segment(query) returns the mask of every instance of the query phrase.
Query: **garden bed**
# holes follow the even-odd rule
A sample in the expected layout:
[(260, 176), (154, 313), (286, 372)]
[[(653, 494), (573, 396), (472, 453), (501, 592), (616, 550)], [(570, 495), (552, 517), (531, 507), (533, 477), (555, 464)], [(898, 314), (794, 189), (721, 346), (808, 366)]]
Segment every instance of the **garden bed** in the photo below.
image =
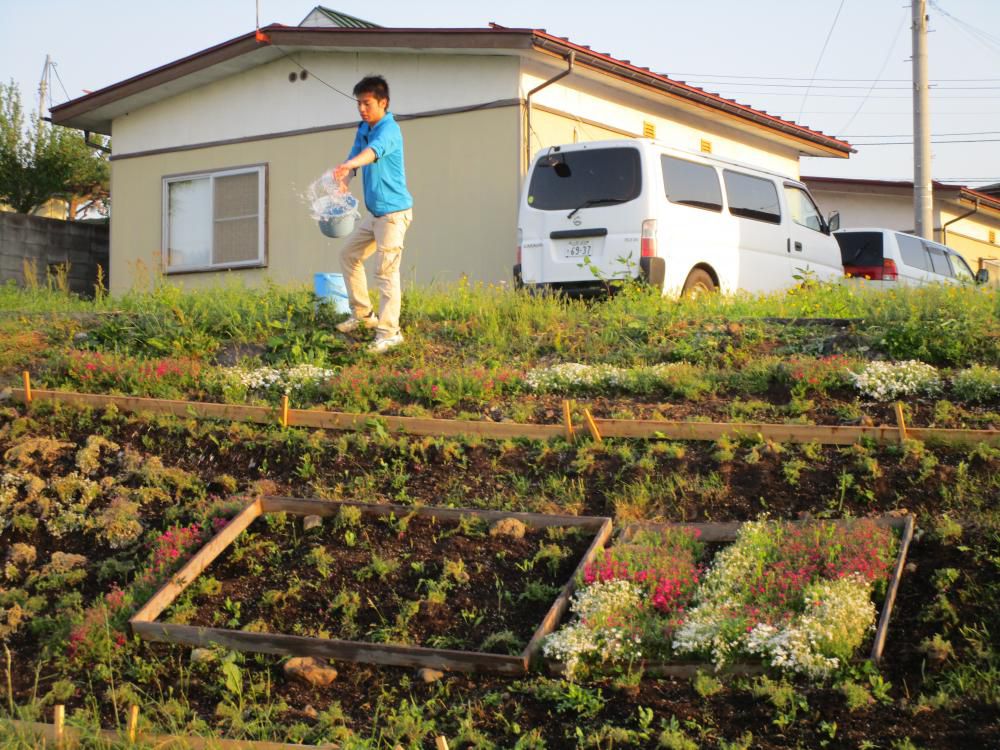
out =
[[(450, 670), (525, 673), (543, 638), (555, 627), (568, 605), (577, 575), (611, 534), (610, 518), (386, 505), (263, 497), (249, 504), (184, 566), (129, 622), (134, 633), (145, 639), (199, 646), (215, 644), (239, 651), (326, 657), (335, 660)], [(307, 532), (285, 522), (283, 514), (325, 518), (317, 528)], [(300, 634), (270, 632), (269, 619)], [(261, 516), (267, 532), (255, 535), (248, 528)], [(507, 529), (499, 536), (484, 532), (488, 524)], [(189, 622), (161, 622), (157, 618), (172, 606), (166, 615)], [(280, 542), (283, 535), (297, 553), (293, 558)], [(178, 599), (193, 584), (197, 596)], [(322, 578), (322, 586), (308, 578)]]
[[(705, 621), (685, 631), (681, 624), (693, 615), (689, 605), (699, 600), (699, 586), (709, 586), (702, 561), (715, 558), (721, 550), (736, 541), (743, 523), (734, 522), (681, 524), (633, 523), (619, 531), (615, 544), (584, 569), (584, 586), (597, 582), (619, 584), (618, 590), (603, 592), (587, 600), (582, 589), (573, 607), (588, 626), (570, 625), (583, 632), (562, 639), (552, 650), (571, 655), (567, 662), (548, 658), (545, 663), (551, 674), (573, 676), (575, 658), (573, 652), (594, 644), (594, 630), (604, 639), (610, 631), (612, 643), (604, 658), (616, 648), (623, 654), (644, 652), (649, 648), (646, 637), (651, 631), (640, 624), (649, 613), (625, 611), (618, 602), (611, 605), (615, 612), (609, 615), (601, 609), (614, 599), (627, 600), (630, 595), (642, 597), (644, 588), (649, 604), (641, 605), (666, 617), (655, 626), (677, 638), (710, 644), (714, 654), (724, 653), (730, 646), (719, 646), (733, 623), (745, 619), (738, 630), (750, 632), (759, 626), (753, 612), (748, 618), (735, 603), (723, 613), (727, 622), (709, 639), (704, 634)], [(868, 658), (876, 666), (881, 660), (891, 616), (914, 527), (913, 517), (908, 515), (864, 520), (895, 533), (896, 554), (888, 568), (889, 575)], [(690, 677), (713, 666), (710, 661), (639, 659), (629, 662), (627, 670), (640, 666), (642, 673), (657, 676)], [(815, 538), (823, 537), (825, 528), (837, 532), (850, 530), (853, 520), (783, 522), (783, 527), (795, 529), (801, 539), (815, 529)], [(834, 540), (825, 556), (820, 545), (803, 555), (817, 571), (838, 569), (841, 537)], [(768, 623), (771, 644), (780, 642), (780, 657), (771, 661), (777, 665), (796, 650), (789, 642), (790, 619), (774, 628), (763, 613), (758, 621)], [(767, 668), (761, 660), (733, 661), (720, 659), (715, 668), (729, 674), (758, 674)], [(768, 577), (767, 572), (755, 579), (752, 564), (747, 570), (751, 588)], [(800, 573), (792, 567), (774, 575), (793, 579)], [(847, 572), (849, 564), (828, 578), (857, 575), (857, 571)], [(601, 674), (614, 665), (603, 664), (595, 672)], [(867, 568), (869, 561), (858, 558), (860, 567)], [(736, 590), (742, 583), (722, 584)], [(793, 593), (798, 581), (788, 588)], [(737, 561), (736, 569), (747, 563)], [(712, 582), (718, 592), (719, 580)], [(778, 593), (783, 603), (786, 593)], [(590, 609), (581, 615), (579, 609)], [(765, 594), (761, 584), (759, 594)]]

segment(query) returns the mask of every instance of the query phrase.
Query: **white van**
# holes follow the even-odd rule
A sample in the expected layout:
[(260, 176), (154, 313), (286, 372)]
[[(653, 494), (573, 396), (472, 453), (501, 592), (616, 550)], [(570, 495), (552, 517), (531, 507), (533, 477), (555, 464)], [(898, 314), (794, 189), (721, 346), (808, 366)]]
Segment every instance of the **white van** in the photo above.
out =
[(840, 245), (845, 274), (851, 277), (877, 283), (884, 286), (916, 286), (931, 283), (986, 283), (990, 277), (985, 268), (974, 274), (962, 256), (947, 246), (916, 236), (886, 228), (850, 228), (834, 232), (834, 237)]
[(530, 288), (549, 287), (576, 294), (604, 288), (603, 280), (642, 278), (669, 294), (745, 290), (758, 293), (794, 286), (795, 276), (805, 270), (818, 280), (843, 278), (840, 250), (807, 188), (800, 181), (735, 162), (677, 150), (648, 139), (623, 139), (553, 146), (540, 152), (529, 169), (519, 208), (517, 257), (514, 267), (515, 282)]

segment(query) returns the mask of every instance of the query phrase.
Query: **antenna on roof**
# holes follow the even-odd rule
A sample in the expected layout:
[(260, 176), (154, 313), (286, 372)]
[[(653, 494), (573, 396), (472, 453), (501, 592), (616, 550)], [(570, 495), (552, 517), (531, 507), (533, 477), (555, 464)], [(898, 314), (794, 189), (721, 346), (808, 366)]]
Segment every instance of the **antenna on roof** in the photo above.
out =
[(270, 36), (266, 32), (262, 32), (260, 28), (260, 0), (256, 0), (256, 22), (255, 29), (256, 27), (255, 38), (259, 44), (270, 44), (271, 42)]

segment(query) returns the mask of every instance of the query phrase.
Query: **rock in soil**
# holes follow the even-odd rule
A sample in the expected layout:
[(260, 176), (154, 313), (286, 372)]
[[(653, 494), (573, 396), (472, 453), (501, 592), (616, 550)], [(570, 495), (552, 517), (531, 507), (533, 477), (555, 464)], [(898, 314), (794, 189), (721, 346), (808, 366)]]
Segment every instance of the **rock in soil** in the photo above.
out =
[(303, 526), (303, 530), (308, 531), (314, 528), (321, 526), (322, 520), (320, 516), (316, 515), (308, 515), (304, 517)]
[(432, 683), (443, 678), (443, 672), (427, 668), (422, 668), (417, 671), (417, 678), (426, 683)]
[(205, 648), (196, 648), (191, 651), (190, 658), (190, 663), (193, 664), (214, 662), (216, 656), (212, 650)]
[(514, 518), (505, 518), (496, 522), (490, 527), (490, 536), (508, 536), (516, 539), (520, 539), (524, 537), (526, 529), (525, 524), (519, 520)]
[(311, 657), (295, 657), (284, 663), (284, 671), (286, 676), (314, 687), (326, 687), (336, 680), (338, 674), (337, 670), (331, 667), (322, 659)]

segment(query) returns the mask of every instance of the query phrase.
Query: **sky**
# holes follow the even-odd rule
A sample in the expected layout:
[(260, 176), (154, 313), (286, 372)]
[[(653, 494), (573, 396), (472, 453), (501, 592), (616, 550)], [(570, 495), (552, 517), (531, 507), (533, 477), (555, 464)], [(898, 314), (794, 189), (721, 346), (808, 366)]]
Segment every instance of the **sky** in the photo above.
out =
[[(908, 0), (592, 0), (524, 0), (443, 2), (438, 0), (327, 0), (326, 6), (389, 27), (484, 27), (491, 21), (507, 26), (538, 28), (659, 72), (851, 142), (859, 151), (849, 159), (803, 158), (803, 175), (912, 180), (912, 123), (910, 6)], [(29, 109), (38, 109), (38, 85), (47, 53), (56, 64), (50, 101), (56, 105), (254, 30), (257, 4), (254, 0), (0, 0), (0, 81), (15, 80)], [(928, 0), (933, 176), (938, 180), (975, 186), (1000, 181), (1000, 0)], [(261, 23), (298, 24), (317, 3), (313, 0), (259, 0)]]

